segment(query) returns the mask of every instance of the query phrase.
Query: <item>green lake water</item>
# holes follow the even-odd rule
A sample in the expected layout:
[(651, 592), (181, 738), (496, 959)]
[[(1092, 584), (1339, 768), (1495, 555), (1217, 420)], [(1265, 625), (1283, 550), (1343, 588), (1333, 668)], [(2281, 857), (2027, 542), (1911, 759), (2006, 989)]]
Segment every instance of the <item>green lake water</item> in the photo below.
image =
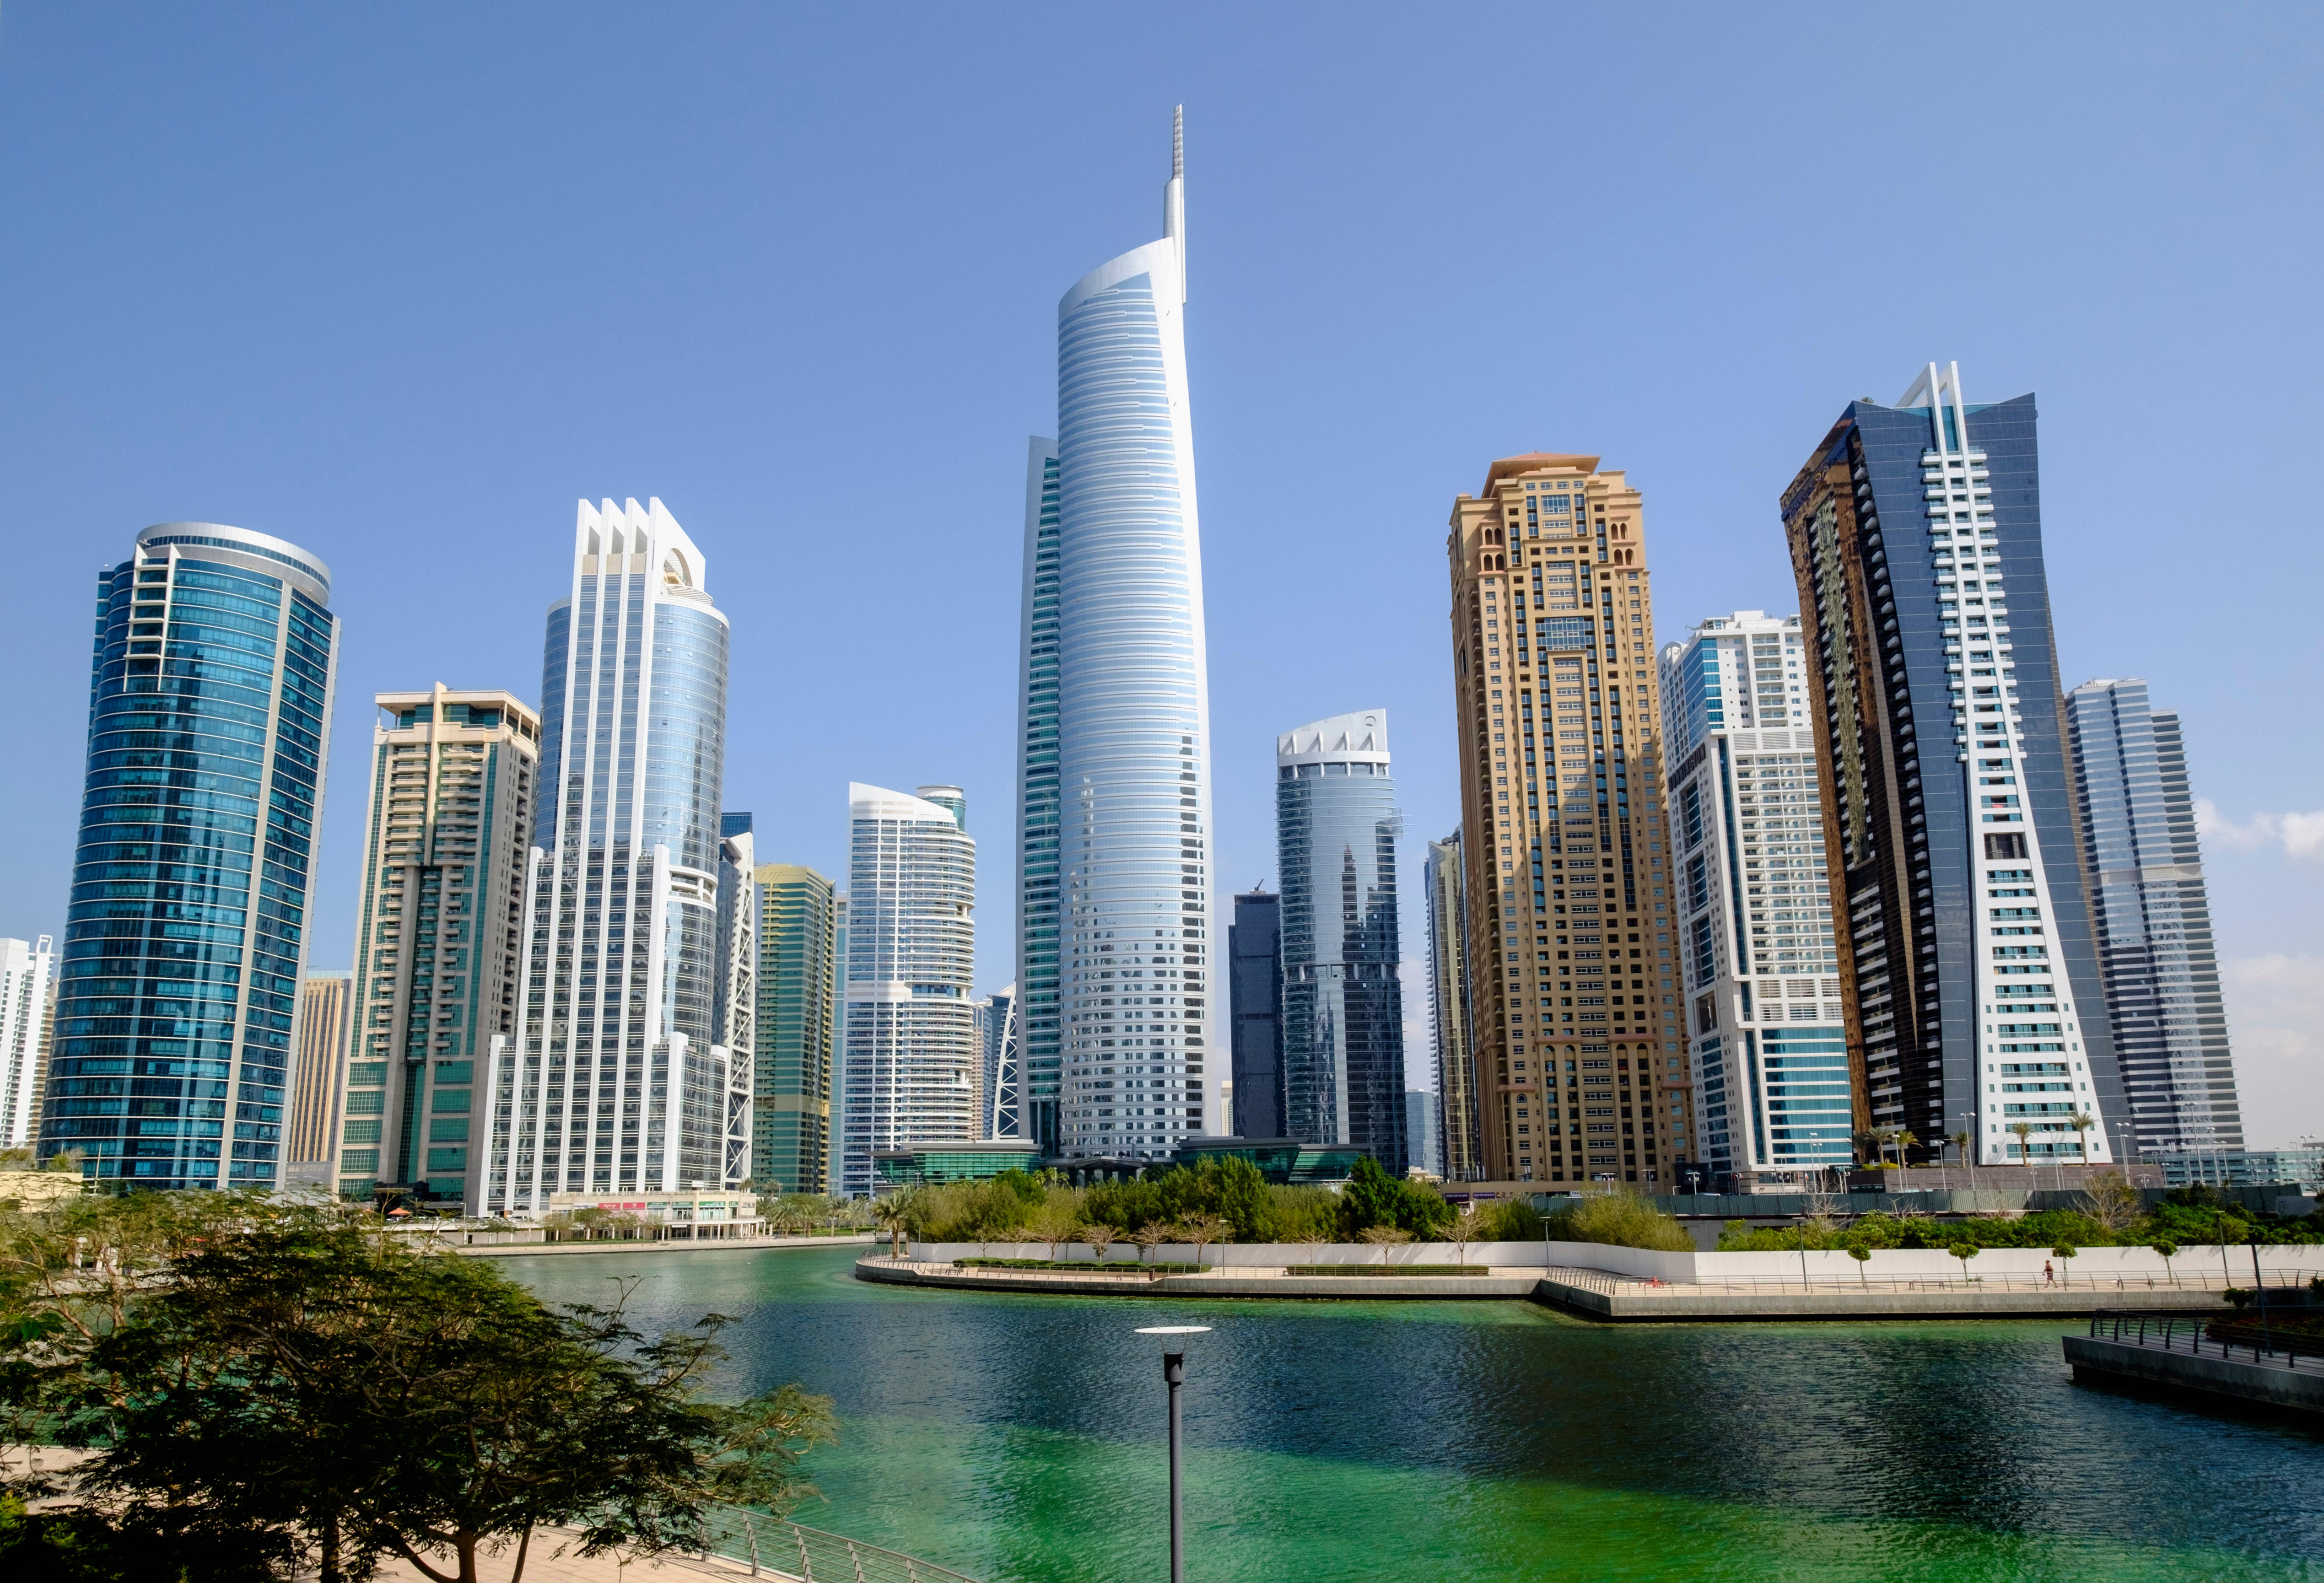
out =
[(809, 1459), (822, 1494), (796, 1520), (919, 1555), (993, 1583), (1124, 1583), (1167, 1578), (1165, 1399), (1157, 1347), (1135, 1326), (1188, 1322), (1216, 1327), (1190, 1344), (1186, 1390), (1188, 1583), (1333, 1583), (1343, 1579), (1849, 1583), (1853, 1579), (2324, 1579), (2324, 1436), (2077, 1386), (2061, 1359), (2059, 1321), (1596, 1327), (1521, 1302), (1352, 1302), (1056, 1298), (914, 1290), (855, 1282), (856, 1247), (729, 1254), (650, 1253), (512, 1259), (504, 1266), (551, 1301), (604, 1302), (626, 1281), (631, 1314), (649, 1330), (725, 1312), (735, 1392), (795, 1380), (835, 1400), (843, 1439)]

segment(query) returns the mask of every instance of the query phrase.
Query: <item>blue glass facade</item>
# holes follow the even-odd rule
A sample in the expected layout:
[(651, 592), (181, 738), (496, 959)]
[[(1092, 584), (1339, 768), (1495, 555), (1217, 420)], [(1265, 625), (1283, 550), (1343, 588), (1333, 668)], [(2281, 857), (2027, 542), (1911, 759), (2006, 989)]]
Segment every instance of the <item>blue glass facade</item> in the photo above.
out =
[(1403, 829), (1386, 750), (1384, 711), (1300, 727), (1279, 746), (1277, 809), (1281, 927), (1283, 1136), (1312, 1143), (1349, 1145), (1370, 1154), (1390, 1174), (1403, 1175), (1408, 1164), (1396, 845)]
[[(1971, 1130), (1987, 1163), (2073, 1157), (2078, 1141), (2061, 1123), (2022, 1149), (1991, 1068), (2034, 1054), (2100, 1121), (2089, 1155), (2103, 1160), (2126, 1112), (2094, 953), (2068, 767), (2042, 543), (2035, 405), (2030, 395), (1991, 405), (1966, 405), (1957, 388), (1920, 382), (1926, 404), (1850, 403), (1781, 502), (1800, 582), (1828, 803), (1840, 837), (1832, 893), (1848, 1002), (1858, 1008), (1873, 1124), (1909, 1129), (1931, 1160), (1954, 1130)], [(1997, 985), (2037, 971), (2046, 980), (2043, 1023), (2000, 1025)]]
[(277, 539), (217, 524), (171, 524), (142, 533), (134, 557), (99, 575), (85, 795), (61, 969), (41, 1148), (79, 1151), (87, 1175), (156, 1189), (273, 1185), (279, 1182), (283, 1114), (304, 951), (338, 633), (326, 572), (311, 556)]
[(1016, 1070), (1017, 1095), (1005, 1107), (1025, 1136), (1053, 1155), (1059, 1149), (1062, 1056), (1058, 766), (1059, 614), (1061, 488), (1056, 442), (1036, 437), (1028, 444), (1020, 642), (1017, 943), (1018, 1025), (1020, 1048)]

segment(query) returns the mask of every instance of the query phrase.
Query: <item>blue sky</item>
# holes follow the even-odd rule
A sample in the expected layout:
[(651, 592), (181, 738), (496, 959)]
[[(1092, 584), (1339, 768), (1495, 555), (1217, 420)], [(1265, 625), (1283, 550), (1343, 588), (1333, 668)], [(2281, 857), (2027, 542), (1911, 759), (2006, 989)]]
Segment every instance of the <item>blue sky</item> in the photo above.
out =
[(980, 925), (985, 980), (1008, 976), (1010, 759), (1024, 437), (1053, 431), (1055, 301), (1084, 270), (1157, 234), (1171, 105), (1187, 105), (1192, 368), (1217, 737), (1219, 879), (1238, 888), (1273, 872), (1272, 733), (1321, 715), (1385, 705), (1414, 838), (1457, 822), (1442, 536), (1450, 503), (1497, 456), (1535, 448), (1598, 452), (1644, 489), (1660, 637), (1728, 609), (1794, 610), (1775, 495), (1849, 398), (1895, 399), (1922, 363), (1959, 359), (1971, 400), (2040, 397), (2047, 550), (2064, 676), (2142, 675), (2186, 720), (2247, 1117), (2258, 1143), (2324, 1129), (2324, 769), (2315, 624), (2324, 23), (2314, 7), (1416, 7), (89, 6), (15, 0), (0, 21), (0, 469), (14, 522), (1, 590), (1, 934), (59, 929), (76, 819), (93, 573), (154, 520), (214, 519), (295, 539), (331, 562), (346, 633), (314, 962), (347, 959), (373, 692), (442, 681), (538, 694), (542, 609), (564, 591), (575, 500), (659, 494), (702, 547), (736, 634), (727, 804), (758, 815), (761, 853), (842, 871), (846, 782), (964, 784), (984, 851)]

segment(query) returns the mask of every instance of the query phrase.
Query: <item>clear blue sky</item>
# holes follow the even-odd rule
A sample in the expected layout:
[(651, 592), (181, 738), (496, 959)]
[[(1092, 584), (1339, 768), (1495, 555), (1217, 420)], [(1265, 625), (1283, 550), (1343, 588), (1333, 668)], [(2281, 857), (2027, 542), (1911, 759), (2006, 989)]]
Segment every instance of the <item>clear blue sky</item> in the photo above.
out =
[(328, 558), (346, 634), (313, 962), (348, 957), (373, 692), (442, 681), (538, 694), (542, 609), (564, 591), (575, 499), (659, 494), (700, 544), (736, 637), (726, 802), (758, 814), (761, 853), (842, 872), (846, 782), (964, 784), (983, 849), (982, 976), (1009, 975), (1010, 763), (1024, 437), (1053, 431), (1055, 301), (1085, 269), (1157, 234), (1171, 105), (1188, 106), (1191, 369), (1206, 555), (1222, 884), (1273, 876), (1272, 733), (1354, 707), (1387, 706), (1413, 837), (1457, 821), (1442, 539), (1449, 504), (1496, 456), (1536, 448), (1598, 452), (1645, 490), (1661, 638), (1712, 612), (1795, 609), (1775, 495), (1849, 398), (1895, 399), (1923, 362), (1959, 359), (1971, 400), (2040, 396), (2047, 541), (2065, 676), (2140, 675), (2185, 714), (2197, 785), (2223, 819), (2207, 850), (2239, 1066), (2256, 1142), (2324, 1129), (2324, 829), (2316, 617), (2324, 23), (2314, 7), (1403, 7), (135, 6), (13, 0), (0, 23), (0, 468), (14, 523), (1, 591), (1, 934), (59, 930), (76, 823), (93, 574), (152, 521), (208, 518), (284, 536)]

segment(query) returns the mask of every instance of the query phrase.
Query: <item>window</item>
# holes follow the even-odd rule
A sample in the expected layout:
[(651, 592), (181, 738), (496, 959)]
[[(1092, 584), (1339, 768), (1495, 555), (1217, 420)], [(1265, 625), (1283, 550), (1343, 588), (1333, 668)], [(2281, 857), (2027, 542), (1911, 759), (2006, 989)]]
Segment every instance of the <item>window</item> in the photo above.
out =
[(1989, 860), (2024, 860), (2029, 855), (2025, 835), (2019, 833), (1988, 833), (1984, 838), (1986, 857)]

